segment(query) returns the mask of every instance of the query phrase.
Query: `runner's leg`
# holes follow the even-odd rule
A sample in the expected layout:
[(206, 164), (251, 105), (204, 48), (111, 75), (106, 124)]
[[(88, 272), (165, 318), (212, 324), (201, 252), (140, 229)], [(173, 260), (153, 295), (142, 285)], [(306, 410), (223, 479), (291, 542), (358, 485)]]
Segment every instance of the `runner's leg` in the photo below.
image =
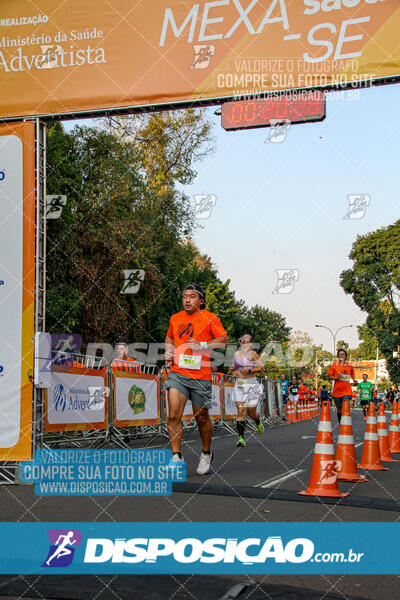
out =
[(260, 417), (257, 411), (257, 407), (248, 407), (247, 410), (249, 417), (253, 419), (256, 423), (258, 425), (260, 421)]
[(172, 453), (181, 453), (181, 443), (183, 434), (182, 417), (187, 398), (183, 393), (172, 387), (168, 389), (168, 402), (169, 406), (168, 425), (168, 432)]
[(236, 402), (237, 411), (237, 415), (236, 424), (239, 437), (240, 438), (244, 440), (245, 425), (246, 411), (246, 407), (244, 403), (242, 402)]
[(203, 446), (201, 450), (205, 453), (209, 453), (210, 451), (212, 436), (212, 431), (213, 429), (211, 420), (209, 416), (209, 413), (207, 408), (197, 406), (192, 403), (194, 416), (195, 416)]

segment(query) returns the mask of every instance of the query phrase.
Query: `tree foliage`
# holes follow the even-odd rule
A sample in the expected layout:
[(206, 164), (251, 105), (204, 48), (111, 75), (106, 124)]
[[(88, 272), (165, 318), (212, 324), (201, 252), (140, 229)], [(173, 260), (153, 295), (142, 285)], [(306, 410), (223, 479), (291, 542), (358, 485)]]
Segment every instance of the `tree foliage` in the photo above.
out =
[(376, 337), (380, 349), (387, 360), (388, 370), (393, 381), (400, 381), (400, 361), (398, 356), (393, 354), (398, 352), (400, 344), (400, 312), (399, 308), (400, 278), (400, 220), (391, 225), (380, 229), (374, 232), (358, 237), (351, 250), (350, 257), (353, 261), (353, 268), (342, 272), (340, 282), (345, 292), (352, 295), (354, 302), (364, 311), (368, 313), (366, 325), (370, 333)]
[[(198, 282), (207, 292), (208, 308), (219, 315), (231, 338), (237, 338), (248, 330), (256, 340), (286, 339), (290, 332), (283, 316), (262, 307), (248, 308), (229, 288), (230, 281), (221, 281), (210, 257), (200, 253), (193, 242), (193, 211), (189, 200), (175, 185), (192, 181), (196, 174), (195, 164), (212, 149), (210, 125), (199, 111), (186, 111), (175, 117), (167, 113), (124, 122), (129, 131), (110, 129), (78, 127), (67, 133), (59, 123), (49, 125), (47, 133), (47, 194), (66, 194), (68, 200), (59, 219), (47, 221), (47, 296), (46, 329), (51, 332), (80, 332), (85, 342), (113, 342), (118, 335), (125, 334), (131, 342), (163, 342), (170, 316), (181, 309), (182, 290), (187, 283)], [(121, 294), (124, 283), (123, 270), (144, 270), (145, 278), (136, 294)]]

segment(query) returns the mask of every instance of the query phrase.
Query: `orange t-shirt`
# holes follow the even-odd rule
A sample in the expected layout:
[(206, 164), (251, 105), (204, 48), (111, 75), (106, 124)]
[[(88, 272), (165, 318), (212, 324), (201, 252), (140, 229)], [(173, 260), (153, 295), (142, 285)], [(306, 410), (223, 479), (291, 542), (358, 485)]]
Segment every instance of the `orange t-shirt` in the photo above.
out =
[(170, 370), (185, 376), (198, 380), (211, 380), (212, 378), (210, 359), (210, 350), (194, 351), (188, 348), (187, 342), (190, 337), (199, 342), (205, 341), (208, 342), (227, 333), (216, 315), (204, 309), (196, 313), (190, 315), (183, 310), (171, 316), (167, 335), (174, 340), (174, 363)]
[(331, 376), (337, 377), (341, 376), (342, 380), (335, 380), (332, 395), (333, 397), (352, 396), (352, 390), (350, 380), (355, 378), (354, 370), (352, 366), (348, 364), (334, 363), (336, 364), (331, 365), (327, 373)]
[(308, 392), (308, 388), (303, 384), (302, 383), (299, 387), (299, 399), (302, 400), (306, 399)]
[(126, 359), (122, 359), (116, 358), (112, 361), (111, 366), (112, 370), (115, 370), (129, 372), (140, 372), (140, 367), (136, 360), (132, 358), (128, 357)]

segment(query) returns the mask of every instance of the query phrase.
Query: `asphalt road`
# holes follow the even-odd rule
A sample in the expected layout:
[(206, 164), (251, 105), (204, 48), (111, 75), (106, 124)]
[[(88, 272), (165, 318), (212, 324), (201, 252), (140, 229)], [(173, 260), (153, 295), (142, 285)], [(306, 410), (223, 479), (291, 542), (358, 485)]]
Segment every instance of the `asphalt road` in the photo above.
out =
[[(295, 493), (307, 487), (313, 455), (318, 419), (266, 429), (263, 435), (247, 431), (247, 448), (236, 449), (236, 436), (223, 429), (216, 431), (213, 444), (215, 455), (212, 474), (204, 477), (197, 476), (195, 472), (201, 447), (197, 431), (193, 432), (185, 442), (183, 454), (187, 463), (187, 483), (201, 486), (196, 492), (175, 492), (169, 497), (37, 497), (31, 485), (0, 486), (1, 520), (6, 521), (60, 521), (65, 522), (88, 521), (175, 521), (235, 521), (276, 522), (283, 521), (352, 522), (384, 521), (397, 522), (400, 515), (400, 501), (397, 510), (372, 509), (373, 499), (384, 502), (390, 501), (392, 509), (400, 499), (400, 462), (388, 463), (389, 471), (367, 473), (368, 483), (339, 483), (340, 490), (350, 492), (350, 497), (362, 497), (365, 507), (326, 504), (317, 499), (315, 503), (300, 502)], [(0, 576), (0, 597), (65, 598), (77, 600), (81, 598), (187, 598), (193, 600), (220, 598), (233, 586), (243, 581), (247, 586), (237, 598), (290, 598), (328, 599), (332, 598), (398, 599), (399, 578), (394, 576), (253, 576), (237, 575), (239, 577), (175, 576), (141, 577), (137, 576), (97, 577), (69, 576), (69, 586), (62, 585), (65, 579), (56, 576), (15, 578), (8, 576)], [(361, 457), (362, 443), (365, 427), (361, 412), (356, 410), (352, 414), (357, 456)], [(267, 497), (234, 496), (227, 495), (237, 486), (251, 488)], [(267, 498), (277, 488), (293, 492), (290, 502)], [(162, 439), (153, 446), (167, 447), (167, 440)], [(336, 442), (338, 429), (335, 421), (333, 438)], [(213, 487), (213, 495), (208, 494), (207, 486)]]

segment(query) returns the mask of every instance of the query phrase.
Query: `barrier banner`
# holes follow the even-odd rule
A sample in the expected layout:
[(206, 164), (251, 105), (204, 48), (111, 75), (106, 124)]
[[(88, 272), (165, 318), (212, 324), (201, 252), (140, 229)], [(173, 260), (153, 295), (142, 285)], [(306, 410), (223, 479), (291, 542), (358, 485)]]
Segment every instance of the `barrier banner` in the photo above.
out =
[(33, 369), (34, 333), (35, 244), (35, 135), (33, 123), (17, 123), (8, 125), (0, 125), (0, 461), (13, 461), (31, 459), (32, 423), (32, 385), (28, 377), (29, 372)]
[(93, 369), (82, 369), (74, 367), (67, 371), (62, 367), (53, 367), (51, 375), (51, 387), (45, 391), (45, 419), (44, 432), (83, 430), (98, 430), (107, 428), (107, 406), (108, 394), (106, 374)]
[(280, 382), (278, 381), (279, 382), (275, 382), (278, 410), (279, 415), (283, 415), (283, 405), (282, 388)]
[(137, 374), (120, 372), (113, 372), (114, 392), (114, 425), (117, 427), (140, 426), (160, 423), (159, 381), (158, 375)]
[(61, 574), (67, 577), (72, 574), (143, 574), (151, 576), (158, 574), (305, 574), (398, 574), (398, 557), (397, 552), (400, 526), (398, 522), (334, 522), (264, 522), (260, 523), (246, 522), (70, 522), (46, 522), (0, 523), (0, 573), (38, 574), (42, 575)]
[(216, 383), (212, 383), (212, 406), (209, 410), (209, 415), (212, 420), (217, 420), (221, 418), (221, 386)]
[(234, 385), (233, 383), (225, 382), (223, 387), (224, 393), (224, 418), (228, 420), (231, 419), (235, 419), (237, 415), (237, 409), (236, 404), (233, 399), (233, 393)]
[(62, 114), (118, 108), (178, 103), (314, 87), (353, 84), (400, 75), (400, 48), (398, 41), (400, 10), (398, 0), (242, 0), (219, 0), (212, 2), (169, 0), (152, 0), (150, 11), (147, 3), (118, 0), (107, 2), (71, 0), (54, 5), (54, 0), (41, 0), (38, 6), (30, 0), (1, 0), (0, 9), (0, 118)]
[(267, 390), (267, 397), (269, 412), (269, 416), (272, 416), (271, 417), (276, 414), (275, 393), (274, 382), (269, 380), (266, 382)]
[[(182, 421), (189, 421), (193, 419), (194, 417), (192, 405), (192, 402), (189, 400), (187, 400), (185, 406), (182, 417)], [(167, 390), (164, 390), (163, 395), (165, 410), (165, 414), (168, 418), (169, 411), (169, 408), (167, 394)]]

